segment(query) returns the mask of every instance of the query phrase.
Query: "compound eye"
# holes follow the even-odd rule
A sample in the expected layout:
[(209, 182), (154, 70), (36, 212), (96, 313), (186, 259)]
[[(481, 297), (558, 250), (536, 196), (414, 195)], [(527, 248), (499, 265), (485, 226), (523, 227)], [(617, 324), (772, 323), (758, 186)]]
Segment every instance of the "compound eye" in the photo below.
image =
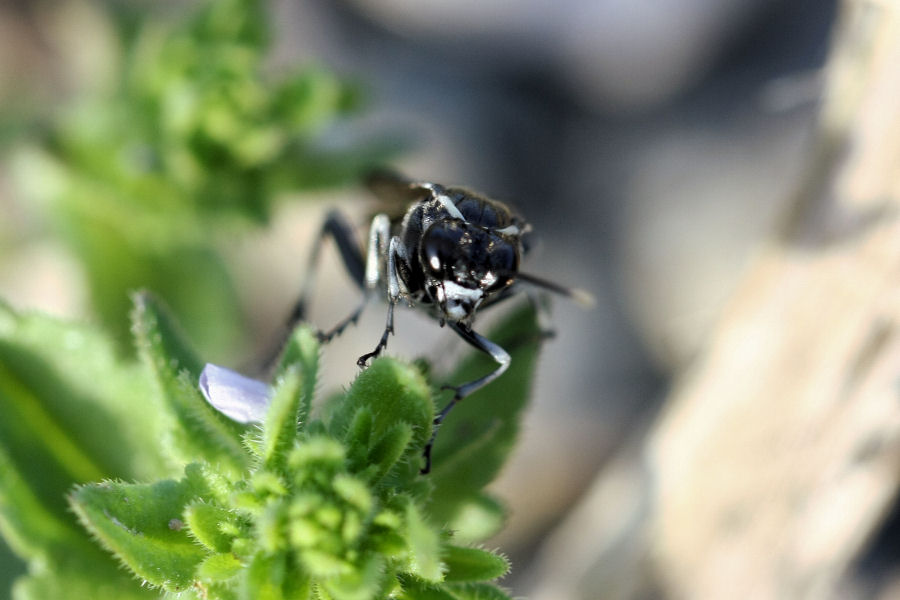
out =
[(489, 291), (496, 291), (506, 287), (512, 284), (518, 271), (519, 261), (519, 253), (516, 247), (511, 244), (505, 243), (495, 243), (491, 249), (489, 262), (491, 271), (495, 278), (489, 288)]
[(437, 223), (431, 226), (423, 236), (421, 249), (422, 255), (422, 261), (429, 273), (438, 278), (445, 278), (453, 273), (453, 268), (459, 257), (459, 248), (464, 232), (459, 223), (453, 222)]

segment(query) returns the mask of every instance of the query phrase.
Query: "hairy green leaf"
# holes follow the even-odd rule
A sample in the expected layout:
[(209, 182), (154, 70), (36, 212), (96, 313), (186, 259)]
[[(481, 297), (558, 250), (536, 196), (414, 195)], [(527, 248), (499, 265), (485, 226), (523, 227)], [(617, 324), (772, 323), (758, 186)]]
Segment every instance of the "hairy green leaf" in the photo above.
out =
[(248, 468), (250, 457), (242, 443), (241, 436), (245, 428), (224, 416), (207, 403), (197, 387), (200, 363), (177, 333), (178, 329), (167, 312), (152, 295), (144, 292), (134, 296), (133, 326), (140, 357), (152, 374), (157, 385), (161, 408), (166, 411), (170, 425), (170, 432), (179, 458), (185, 461), (204, 460), (220, 466), (236, 476)]
[(364, 564), (355, 569), (352, 573), (324, 581), (318, 588), (319, 593), (335, 600), (365, 600), (385, 597), (383, 591), (386, 584), (384, 573), (384, 562), (379, 556), (371, 556)]
[[(18, 555), (30, 562), (32, 575), (21, 589), (49, 585), (65, 562), (76, 556), (97, 561), (96, 568), (73, 567), (72, 572), (83, 573), (87, 580), (95, 571), (103, 572), (104, 558), (75, 521), (65, 503), (65, 495), (74, 484), (112, 477), (160, 477), (168, 473), (157, 453), (141, 451), (156, 446), (157, 422), (151, 409), (149, 380), (140, 369), (116, 356), (108, 338), (89, 326), (67, 323), (38, 314), (17, 314), (0, 302), (0, 410), (5, 415), (0, 421), (0, 531)], [(38, 576), (43, 567), (49, 573)]]
[(230, 579), (240, 573), (243, 567), (239, 559), (232, 553), (212, 554), (198, 566), (197, 573), (197, 577), (202, 581), (211, 581), (218, 582)]
[(444, 580), (448, 582), (470, 582), (491, 580), (505, 575), (509, 569), (509, 562), (502, 557), (487, 551), (475, 548), (469, 548), (449, 545), (444, 548), (442, 557), (447, 569)]
[(482, 492), (462, 499), (457, 507), (453, 522), (454, 540), (462, 542), (475, 542), (487, 539), (500, 531), (506, 522), (506, 509), (503, 503), (487, 493)]
[(430, 391), (424, 379), (417, 369), (394, 359), (385, 357), (375, 360), (369, 368), (359, 374), (336, 409), (331, 424), (332, 431), (342, 436), (348, 431), (358, 410), (363, 408), (372, 412), (372, 427), (369, 439), (379, 440), (393, 430), (398, 423), (405, 423), (413, 429), (413, 439), (410, 448), (420, 452), (431, 435), (431, 423), (433, 416)]
[(38, 314), (18, 315), (0, 302), (0, 410), (5, 415), (0, 421), (0, 444), (36, 493), (47, 506), (64, 507), (63, 495), (73, 483), (112, 477), (149, 477), (167, 474), (160, 456), (137, 451), (143, 446), (156, 443), (157, 421), (150, 405), (150, 381), (136, 365), (116, 357), (109, 339), (89, 326), (66, 323)]
[(284, 463), (286, 458), (285, 454), (292, 446), (298, 434), (298, 415), (301, 410), (304, 384), (303, 377), (299, 369), (295, 367), (285, 370), (276, 383), (270, 404), (266, 413), (262, 436), (261, 455), (264, 465), (268, 468), (278, 468)]
[(62, 568), (57, 566), (51, 570), (45, 570), (22, 577), (15, 581), (12, 591), (12, 597), (16, 600), (43, 600), (60, 598), (73, 599), (106, 600), (143, 600), (160, 599), (159, 591), (142, 586), (131, 575), (116, 567), (112, 561), (92, 560), (86, 559)]
[(319, 343), (313, 330), (307, 326), (300, 326), (292, 333), (280, 358), (276, 374), (281, 375), (285, 370), (294, 365), (300, 370), (302, 382), (302, 390), (296, 415), (296, 421), (299, 425), (301, 430), (305, 427), (310, 417), (312, 400), (314, 395), (318, 378), (319, 354)]
[(89, 548), (89, 541), (75, 528), (75, 524), (63, 516), (51, 512), (35, 495), (25, 479), (18, 471), (7, 455), (0, 448), (0, 532), (15, 552), (21, 557), (46, 562), (54, 556), (64, 553), (68, 550)]
[(492, 584), (482, 583), (461, 583), (459, 584), (448, 584), (446, 587), (456, 600), (510, 600), (510, 596), (501, 589)]
[(373, 473), (373, 481), (377, 481), (386, 475), (391, 468), (397, 463), (409, 447), (414, 435), (414, 431), (411, 425), (404, 422), (400, 422), (386, 432), (373, 446), (367, 458)]
[(310, 329), (303, 327), (297, 329), (291, 337), (281, 358), (274, 392), (264, 422), (261, 450), (263, 462), (266, 467), (279, 467), (284, 464), (287, 452), (292, 446), (302, 428), (308, 422), (312, 399), (315, 389), (318, 364), (318, 342)]
[(70, 497), (71, 506), (82, 522), (101, 544), (109, 550), (129, 568), (149, 584), (174, 592), (183, 591), (191, 585), (197, 565), (208, 555), (208, 551), (194, 542), (190, 537), (182, 519), (187, 505), (208, 492), (197, 468), (188, 468), (186, 477), (180, 481), (166, 480), (151, 484), (132, 484), (107, 482), (82, 486), (76, 489)]
[(399, 597), (404, 600), (510, 600), (509, 596), (499, 588), (491, 584), (479, 583), (452, 583), (439, 586), (411, 578), (404, 578), (403, 583), (403, 592)]
[(309, 577), (297, 571), (287, 555), (283, 553), (271, 555), (260, 553), (254, 556), (249, 566), (244, 571), (238, 597), (244, 600), (305, 600), (309, 598)]
[(132, 308), (131, 316), (132, 332), (141, 353), (153, 353), (150, 357), (166, 357), (176, 369), (185, 369), (194, 378), (199, 377), (204, 365), (182, 330), (164, 304), (148, 291), (139, 291), (131, 294)]
[(222, 524), (232, 523), (236, 520), (233, 514), (226, 509), (203, 501), (196, 501), (191, 503), (185, 508), (184, 519), (190, 533), (193, 537), (211, 551), (220, 552), (226, 552), (230, 549), (232, 540), (234, 536), (223, 529)]
[(407, 507), (406, 514), (407, 533), (410, 545), (410, 551), (411, 573), (426, 581), (435, 582), (441, 581), (443, 577), (443, 570), (441, 560), (441, 544), (438, 534), (426, 521), (414, 504), (410, 503)]
[(436, 586), (427, 582), (411, 577), (405, 576), (401, 578), (402, 588), (402, 592), (399, 597), (403, 600), (457, 600), (455, 596), (448, 590), (446, 586)]

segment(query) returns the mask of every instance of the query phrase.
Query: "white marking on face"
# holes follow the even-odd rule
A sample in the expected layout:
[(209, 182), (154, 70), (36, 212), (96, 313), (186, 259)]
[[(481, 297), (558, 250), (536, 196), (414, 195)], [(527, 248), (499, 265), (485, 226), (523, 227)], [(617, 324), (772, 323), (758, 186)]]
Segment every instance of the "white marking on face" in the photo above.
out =
[(442, 301), (445, 314), (451, 319), (457, 321), (462, 320), (471, 315), (483, 299), (484, 294), (483, 290), (467, 288), (452, 281), (444, 280), (439, 288), (439, 301)]
[(430, 265), (434, 271), (438, 271), (440, 269), (441, 265), (440, 260), (438, 256), (435, 255), (430, 257), (429, 262)]

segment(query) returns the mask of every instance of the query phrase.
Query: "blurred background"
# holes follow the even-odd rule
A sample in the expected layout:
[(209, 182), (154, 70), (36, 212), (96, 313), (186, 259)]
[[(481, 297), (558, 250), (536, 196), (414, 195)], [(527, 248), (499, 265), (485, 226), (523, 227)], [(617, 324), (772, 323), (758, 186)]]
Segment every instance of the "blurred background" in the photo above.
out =
[[(62, 204), (52, 199), (76, 177), (64, 167), (75, 162), (91, 169), (104, 158), (83, 150), (109, 131), (88, 121), (111, 95), (123, 62), (150, 87), (160, 74), (140, 67), (140, 51), (124, 54), (121, 39), (145, 20), (173, 23), (187, 18), (192, 3), (130, 0), (6, 0), (0, 9), (0, 297), (15, 307), (104, 322), (113, 330), (127, 331), (123, 285), (162, 289), (206, 355), (234, 366), (249, 364), (271, 343), (296, 297), (311, 241), (326, 210), (339, 205), (363, 227), (373, 204), (353, 181), (360, 164), (384, 159), (414, 178), (468, 186), (514, 204), (533, 225), (540, 243), (526, 263), (527, 271), (588, 290), (598, 299), (593, 311), (557, 300), (552, 309), (558, 336), (546, 345), (520, 447), (494, 489), (511, 507), (510, 525), (492, 543), (509, 555), (515, 568), (505, 582), (515, 595), (552, 598), (545, 585), (547, 541), (616, 450), (635, 442), (657, 412), (672, 377), (689, 365), (744, 269), (776, 226), (807, 162), (837, 6), (828, 0), (671, 0), (653, 3), (612, 0), (515, 0), (443, 2), (431, 0), (272, 0), (263, 4), (271, 31), (265, 66), (272, 74), (312, 68), (299, 93), (321, 96), (316, 116), (284, 116), (321, 164), (291, 175), (290, 155), (278, 155), (265, 135), (238, 130), (234, 138), (258, 140), (235, 158), (209, 154), (222, 173), (236, 165), (278, 199), (224, 218), (211, 208), (197, 210), (175, 246), (180, 279), (165, 252), (107, 263), (110, 252), (95, 245), (125, 229), (121, 247), (159, 245), (159, 211), (177, 211), (183, 198), (203, 198), (216, 192), (216, 181), (197, 183), (190, 165), (176, 164), (173, 171), (184, 176), (176, 190), (135, 183), (146, 197), (167, 196), (169, 205), (130, 212), (85, 233), (72, 232), (77, 224), (106, 219), (103, 187), (87, 186)], [(372, 306), (358, 327), (326, 349), (324, 364), (332, 386), (349, 380), (357, 357), (380, 333), (384, 312)], [(389, 352), (402, 356), (436, 356), (450, 333), (410, 311), (401, 311)], [(338, 320), (357, 300), (331, 251), (311, 318), (324, 327)], [(284, 173), (265, 181), (254, 179), (254, 156), (284, 157)], [(125, 273), (112, 299), (97, 293), (115, 273)], [(224, 316), (237, 324), (233, 332), (214, 328)], [(144, 32), (136, 48), (154, 47), (154, 36)], [(587, 587), (583, 598), (603, 597), (599, 589)], [(215, 133), (228, 127), (204, 124)], [(12, 557), (0, 561), (16, 570)]]

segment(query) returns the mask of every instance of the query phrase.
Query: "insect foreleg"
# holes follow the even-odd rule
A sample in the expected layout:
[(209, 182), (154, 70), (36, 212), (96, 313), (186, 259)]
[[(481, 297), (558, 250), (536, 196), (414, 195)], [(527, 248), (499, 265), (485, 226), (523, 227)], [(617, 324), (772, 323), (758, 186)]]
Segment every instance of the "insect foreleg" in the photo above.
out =
[(390, 236), (390, 222), (388, 216), (384, 214), (379, 214), (374, 217), (370, 227), (367, 254), (365, 268), (365, 286), (367, 293), (376, 290), (384, 272), (389, 250)]
[(509, 353), (497, 344), (485, 338), (467, 326), (456, 322), (450, 322), (449, 326), (468, 343), (477, 349), (488, 354), (498, 363), (498, 367), (493, 371), (482, 377), (470, 382), (457, 386), (444, 386), (455, 391), (454, 395), (450, 403), (443, 408), (434, 419), (432, 434), (424, 450), (424, 455), (426, 463), (422, 470), (422, 474), (430, 472), (431, 460), (431, 453), (439, 427), (450, 411), (460, 400), (490, 383), (504, 373), (510, 365), (511, 359)]
[(288, 331), (292, 330), (296, 324), (305, 318), (309, 302), (314, 291), (316, 270), (318, 269), (319, 255), (326, 239), (330, 237), (334, 239), (339, 251), (344, 267), (354, 283), (360, 288), (364, 288), (365, 276), (365, 268), (362, 254), (354, 236), (352, 227), (347, 221), (346, 217), (337, 211), (332, 211), (326, 217), (309, 257), (301, 289), (301, 294), (294, 307), (286, 324)]
[(391, 238), (387, 254), (386, 274), (387, 280), (388, 309), (385, 328), (379, 342), (373, 351), (362, 356), (357, 361), (358, 366), (365, 367), (369, 359), (379, 356), (386, 346), (389, 335), (394, 334), (393, 320), (394, 308), (400, 297), (400, 287), (397, 269), (398, 260), (407, 263), (407, 256), (399, 237)]
[(467, 326), (460, 323), (450, 322), (449, 326), (468, 343), (477, 349), (488, 354), (498, 363), (498, 367), (490, 373), (473, 381), (457, 386), (450, 386), (449, 389), (455, 390), (454, 398), (451, 404), (458, 401), (490, 383), (504, 373), (510, 365), (511, 359), (509, 354), (500, 346), (477, 333)]
[[(318, 337), (321, 342), (326, 343), (336, 336), (341, 334), (350, 324), (355, 324), (377, 288), (387, 249), (390, 232), (390, 223), (386, 215), (379, 214), (374, 217), (370, 228), (366, 259), (362, 283), (356, 281), (363, 289), (363, 296), (356, 308), (346, 317), (327, 332), (319, 332)], [(347, 240), (340, 241), (335, 237), (346, 267), (353, 277), (357, 276), (355, 264), (352, 269), (347, 260), (348, 256), (342, 246)], [(358, 251), (354, 245), (353, 250)]]

